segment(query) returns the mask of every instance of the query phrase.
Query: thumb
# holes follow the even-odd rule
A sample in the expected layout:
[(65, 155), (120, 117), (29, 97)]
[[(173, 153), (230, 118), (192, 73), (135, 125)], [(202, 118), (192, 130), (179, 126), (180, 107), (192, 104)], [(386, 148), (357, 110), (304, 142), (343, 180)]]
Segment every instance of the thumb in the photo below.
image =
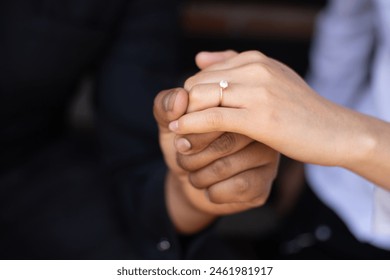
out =
[(158, 124), (160, 132), (169, 132), (168, 125), (170, 122), (179, 118), (186, 112), (188, 104), (188, 93), (184, 89), (180, 88), (176, 88), (174, 89), (164, 90), (158, 93), (154, 100), (153, 113), (156, 120)]
[(237, 55), (238, 55), (238, 53), (232, 50), (225, 50), (227, 51), (215, 52), (208, 52), (204, 51), (197, 54), (195, 58), (196, 65), (202, 70), (216, 63), (222, 62)]

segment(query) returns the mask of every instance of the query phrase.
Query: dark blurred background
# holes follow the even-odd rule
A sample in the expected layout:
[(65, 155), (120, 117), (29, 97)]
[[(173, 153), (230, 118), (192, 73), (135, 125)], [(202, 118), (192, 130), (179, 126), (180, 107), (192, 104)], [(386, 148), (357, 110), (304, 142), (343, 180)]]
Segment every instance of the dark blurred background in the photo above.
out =
[(198, 0), (194, 1), (183, 1), (181, 9), (181, 22), (183, 34), (182, 47), (182, 68), (191, 70), (194, 55), (200, 50), (217, 50), (234, 49), (240, 51), (255, 49), (280, 60), (296, 70), (300, 74), (304, 74), (307, 67), (307, 55), (313, 28), (313, 24), (316, 14), (324, 4), (325, 0), (244, 0), (236, 1), (218, 0)]

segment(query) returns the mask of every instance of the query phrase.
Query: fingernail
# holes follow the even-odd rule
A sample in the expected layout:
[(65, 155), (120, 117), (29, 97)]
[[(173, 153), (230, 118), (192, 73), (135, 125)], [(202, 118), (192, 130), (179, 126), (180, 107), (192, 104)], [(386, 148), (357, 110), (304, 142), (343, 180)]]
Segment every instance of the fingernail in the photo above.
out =
[(163, 102), (164, 108), (166, 112), (174, 110), (173, 109), (174, 105), (177, 94), (177, 91), (171, 91), (170, 93), (165, 96)]
[(177, 139), (176, 140), (176, 148), (180, 153), (186, 152), (190, 150), (192, 146), (190, 142), (185, 138), (179, 138)]
[(169, 129), (174, 132), (178, 130), (178, 121), (176, 120), (177, 121), (173, 121), (169, 123)]

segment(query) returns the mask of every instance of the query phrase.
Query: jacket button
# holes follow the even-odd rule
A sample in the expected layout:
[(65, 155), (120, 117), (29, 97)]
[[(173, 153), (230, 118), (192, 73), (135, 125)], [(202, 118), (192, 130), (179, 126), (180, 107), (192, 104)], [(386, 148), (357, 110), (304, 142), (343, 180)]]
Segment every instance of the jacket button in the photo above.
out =
[(315, 236), (317, 240), (322, 241), (326, 241), (330, 239), (332, 234), (332, 232), (331, 228), (326, 225), (321, 225), (317, 227), (315, 231)]
[(157, 249), (160, 251), (166, 251), (170, 249), (171, 247), (171, 243), (166, 239), (162, 239), (157, 245)]

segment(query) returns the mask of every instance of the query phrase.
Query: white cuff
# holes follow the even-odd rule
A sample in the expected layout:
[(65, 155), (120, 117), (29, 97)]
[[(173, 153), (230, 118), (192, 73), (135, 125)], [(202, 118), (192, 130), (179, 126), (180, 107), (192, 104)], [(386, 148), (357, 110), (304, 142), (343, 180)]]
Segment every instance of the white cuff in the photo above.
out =
[(374, 232), (385, 237), (390, 238), (390, 191), (384, 189), (379, 187), (375, 187), (374, 192), (374, 200), (373, 223), (373, 228)]

